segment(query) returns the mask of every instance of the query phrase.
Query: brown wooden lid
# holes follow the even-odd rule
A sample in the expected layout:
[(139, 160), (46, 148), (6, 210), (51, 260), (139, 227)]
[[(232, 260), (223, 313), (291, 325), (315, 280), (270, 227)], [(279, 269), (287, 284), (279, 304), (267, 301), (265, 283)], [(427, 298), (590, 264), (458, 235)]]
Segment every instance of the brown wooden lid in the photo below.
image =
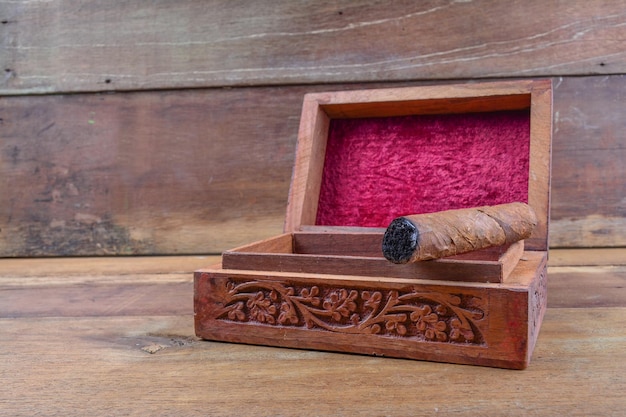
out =
[(384, 89), (347, 91), (307, 94), (304, 99), (294, 168), (285, 223), (285, 231), (289, 232), (316, 225), (317, 214), (331, 120), (422, 115), (438, 115), (528, 110), (530, 121), (530, 142), (528, 160), (528, 204), (537, 212), (538, 224), (531, 237), (525, 241), (527, 250), (548, 250), (548, 240), (552, 118), (552, 89), (550, 80), (534, 81), (517, 81)]

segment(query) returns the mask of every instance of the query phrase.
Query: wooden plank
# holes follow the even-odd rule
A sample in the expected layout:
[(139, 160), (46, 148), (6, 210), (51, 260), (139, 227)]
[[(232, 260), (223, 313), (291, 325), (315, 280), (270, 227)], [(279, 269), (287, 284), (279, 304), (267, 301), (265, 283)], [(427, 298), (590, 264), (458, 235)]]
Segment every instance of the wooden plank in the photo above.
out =
[(549, 266), (596, 266), (619, 265), (626, 265), (626, 248), (588, 248), (584, 249), (554, 249), (550, 251), (549, 258)]
[(506, 2), (474, 1), (391, 2), (359, 1), (276, 2), (267, 0), (250, 3), (219, 0), (210, 2), (180, 1), (104, 3), (82, 0), (13, 1), (0, 3), (1, 71), (0, 94), (16, 94), (253, 85), (400, 80), (610, 74), (626, 72), (626, 53), (622, 45), (626, 32), (623, 4), (594, 0), (568, 2), (567, 9), (557, 2), (519, 0)]
[(626, 406), (625, 392), (626, 352), (623, 347), (626, 334), (626, 308), (598, 308), (594, 309), (548, 309), (530, 368), (516, 371), (413, 361), (198, 341), (193, 335), (192, 316), (0, 319), (0, 355), (11, 359), (0, 361), (0, 370), (4, 382), (0, 387), (0, 409), (8, 416), (27, 416), (40, 411), (49, 416), (98, 415), (183, 415), (187, 416), (222, 415), (298, 415), (302, 416), (351, 415), (372, 416), (385, 415), (526, 416), (531, 415), (620, 416)]
[[(0, 317), (9, 318), (34, 317), (80, 317), (103, 316), (130, 316), (147, 315), (155, 317), (167, 315), (175, 315), (190, 314), (193, 310), (193, 287), (190, 274), (168, 276), (166, 282), (150, 282), (147, 276), (141, 277), (149, 283), (122, 283), (114, 277), (100, 276), (99, 278), (104, 284), (91, 282), (81, 285), (48, 286), (40, 285), (33, 287), (16, 287), (8, 288), (0, 283)], [(137, 281), (137, 276), (131, 278)]]
[[(217, 256), (147, 256), (145, 257), (116, 257), (34, 258), (0, 259), (0, 283), (6, 285), (24, 285), (24, 281), (20, 278), (29, 277), (28, 282), (46, 285), (52, 285), (85, 284), (84, 276), (117, 276), (121, 282), (135, 282), (130, 278), (134, 275), (155, 277), (155, 282), (161, 282), (159, 275), (168, 274), (191, 274), (194, 270), (214, 264), (221, 259)], [(144, 278), (141, 282), (146, 283)]]
[[(303, 96), (306, 92), (365, 88), (364, 84), (351, 85), (193, 90), (183, 91), (0, 98), (1, 139), (0, 150), (0, 256), (23, 256), (217, 253), (282, 232)], [(555, 130), (553, 144), (552, 201), (550, 239), (552, 247), (585, 247), (626, 246), (626, 181), (626, 151), (621, 134), (626, 128), (621, 106), (626, 96), (626, 76), (554, 79)], [(399, 86), (395, 84), (374, 84), (366, 87)]]
[(626, 99), (626, 75), (607, 77), (593, 77), (577, 79), (566, 78), (554, 80), (554, 130), (552, 174), (552, 210), (550, 244), (556, 247), (626, 246), (626, 144), (624, 137), (626, 122), (619, 105)]
[[(27, 259), (5, 259), (0, 261), (0, 317), (59, 316), (135, 315), (143, 311), (158, 315), (191, 313), (192, 270), (201, 267), (205, 267), (217, 261), (217, 256), (205, 260), (194, 257), (160, 257), (149, 263), (145, 257), (125, 258)], [(549, 307), (585, 307), (604, 306), (619, 307), (626, 306), (626, 271), (625, 267), (597, 266), (575, 267), (558, 266), (549, 268)], [(571, 252), (590, 261), (605, 258), (595, 250), (577, 250)]]
[[(142, 274), (137, 273), (121, 276), (104, 274), (76, 276), (71, 279), (55, 275), (45, 275), (38, 277), (0, 278), (0, 317), (103, 316), (125, 316), (147, 314), (159, 315), (178, 314), (192, 314), (192, 273)], [(548, 271), (548, 307), (553, 308), (626, 307), (626, 267), (550, 267)]]
[[(0, 261), (0, 317), (101, 316), (155, 314), (153, 315), (192, 314), (193, 270), (209, 266), (220, 260), (217, 257), (133, 257), (117, 258), (4, 259)], [(610, 255), (617, 250), (556, 250), (556, 256), (551, 253), (551, 263), (556, 258), (557, 265), (548, 268), (548, 303), (550, 307), (584, 308), (597, 306), (626, 307), (626, 266), (610, 266)], [(585, 259), (591, 264), (596, 261), (604, 264), (600, 266), (564, 266), (563, 259)], [(609, 251), (609, 258), (603, 254)]]
[(271, 89), (218, 90), (104, 95), (13, 97), (0, 100), (0, 116), (3, 120), (0, 193), (0, 256), (21, 256), (214, 253), (279, 233), (282, 227), (292, 166), (298, 120), (296, 115), (304, 93), (302, 87), (286, 91)]
[(622, 266), (585, 266), (580, 267), (554, 267), (549, 269), (548, 280), (548, 307), (578, 307), (582, 308), (597, 307), (624, 306), (626, 299), (626, 267)]
[(193, 270), (219, 262), (219, 257), (180, 256), (176, 257), (133, 257), (4, 259), (0, 259), (0, 317), (48, 317), (53, 316), (66, 317), (93, 316), (166, 315), (189, 314), (193, 311)]

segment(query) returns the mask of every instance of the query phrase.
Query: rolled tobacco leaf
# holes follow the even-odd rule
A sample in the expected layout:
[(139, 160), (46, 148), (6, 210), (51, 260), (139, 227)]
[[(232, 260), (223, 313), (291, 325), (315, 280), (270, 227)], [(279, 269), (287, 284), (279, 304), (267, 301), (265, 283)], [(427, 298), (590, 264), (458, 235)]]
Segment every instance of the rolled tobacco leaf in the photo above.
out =
[(529, 237), (537, 223), (537, 218), (533, 209), (525, 203), (516, 202), (507, 204), (443, 211), (434, 213), (410, 215), (397, 218), (392, 221), (384, 234), (382, 248), (384, 257), (394, 263), (401, 264), (451, 256), (489, 247), (509, 244)]

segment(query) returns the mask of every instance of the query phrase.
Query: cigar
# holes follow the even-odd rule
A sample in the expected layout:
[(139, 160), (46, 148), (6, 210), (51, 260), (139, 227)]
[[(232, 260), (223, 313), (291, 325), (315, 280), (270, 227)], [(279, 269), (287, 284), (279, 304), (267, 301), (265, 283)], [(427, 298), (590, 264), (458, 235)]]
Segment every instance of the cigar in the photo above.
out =
[(507, 204), (443, 211), (434, 213), (410, 215), (396, 218), (390, 223), (383, 237), (382, 249), (385, 258), (394, 263), (402, 264), (446, 257), (490, 247), (509, 244), (529, 237), (537, 223), (537, 218), (532, 208), (524, 203), (516, 202)]

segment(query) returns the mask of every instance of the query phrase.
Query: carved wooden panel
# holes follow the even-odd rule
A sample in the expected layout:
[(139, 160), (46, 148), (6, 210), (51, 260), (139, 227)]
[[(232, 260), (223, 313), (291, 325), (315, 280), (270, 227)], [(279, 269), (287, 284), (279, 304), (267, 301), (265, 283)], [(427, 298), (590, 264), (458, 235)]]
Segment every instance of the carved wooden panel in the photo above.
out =
[(422, 341), (443, 342), (461, 344), (486, 345), (483, 335), (484, 320), (487, 302), (484, 298), (462, 293), (454, 294), (424, 290), (412, 286), (399, 290), (394, 289), (372, 290), (356, 286), (321, 285), (300, 285), (278, 280), (248, 280), (244, 278), (220, 278), (209, 281), (215, 307), (213, 317), (217, 320), (268, 326), (283, 326), (293, 328), (303, 328), (350, 334), (374, 334), (382, 336), (407, 338)]
[(361, 276), (225, 269), (217, 267), (195, 271), (194, 295), (195, 329), (198, 336), (208, 340), (366, 354), (371, 355), (522, 369), (529, 363), (546, 307), (546, 252), (527, 251), (505, 283), (459, 282)]

